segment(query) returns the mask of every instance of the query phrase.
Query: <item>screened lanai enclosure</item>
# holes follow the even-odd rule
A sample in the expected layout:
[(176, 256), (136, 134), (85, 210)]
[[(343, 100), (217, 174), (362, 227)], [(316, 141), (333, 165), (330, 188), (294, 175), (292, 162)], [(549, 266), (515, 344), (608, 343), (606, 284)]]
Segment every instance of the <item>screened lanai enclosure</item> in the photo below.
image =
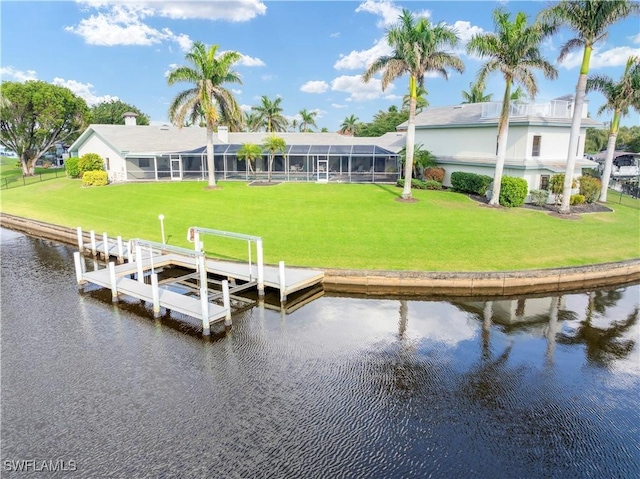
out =
[[(375, 145), (287, 145), (285, 153), (275, 155), (272, 167), (272, 180), (279, 181), (343, 182), (354, 183), (374, 182), (381, 183), (396, 183), (400, 174), (400, 158), (398, 154)], [(207, 180), (206, 148), (202, 147), (195, 150), (165, 154), (137, 154), (126, 157), (126, 177), (128, 181), (145, 180)], [(214, 145), (214, 165), (216, 180), (236, 180), (247, 181), (267, 179), (269, 155), (265, 153), (249, 165), (249, 161), (238, 159), (237, 153), (243, 145), (237, 144)]]

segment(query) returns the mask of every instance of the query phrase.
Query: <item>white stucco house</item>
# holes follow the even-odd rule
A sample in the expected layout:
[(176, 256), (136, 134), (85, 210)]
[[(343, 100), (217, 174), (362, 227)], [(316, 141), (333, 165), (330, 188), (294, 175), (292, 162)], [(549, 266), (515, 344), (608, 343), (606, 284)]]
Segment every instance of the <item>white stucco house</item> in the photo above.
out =
[[(497, 128), (502, 102), (489, 102), (428, 108), (416, 116), (416, 142), (435, 155), (437, 163), (445, 169), (444, 186), (451, 186), (451, 172), (462, 171), (494, 176), (497, 150)], [(550, 175), (565, 172), (573, 109), (573, 96), (569, 95), (546, 102), (524, 103), (511, 103), (507, 150), (503, 175), (525, 178), (530, 189), (547, 189)], [(587, 102), (584, 104), (578, 147), (575, 152), (576, 160), (574, 176), (581, 176), (583, 168), (597, 168), (597, 163), (583, 158), (587, 127), (599, 127), (603, 125), (587, 116)], [(398, 131), (406, 131), (406, 122), (398, 126)]]

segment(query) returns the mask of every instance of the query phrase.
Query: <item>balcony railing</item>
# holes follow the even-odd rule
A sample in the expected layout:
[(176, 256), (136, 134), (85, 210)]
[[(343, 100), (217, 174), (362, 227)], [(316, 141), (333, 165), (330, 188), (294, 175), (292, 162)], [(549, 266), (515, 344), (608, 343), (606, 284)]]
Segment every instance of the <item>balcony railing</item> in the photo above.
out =
[[(510, 105), (510, 117), (512, 118), (533, 116), (551, 118), (571, 118), (573, 114), (573, 103), (565, 100), (552, 100), (548, 102), (532, 103), (522, 103), (512, 102)], [(482, 104), (482, 118), (499, 118), (502, 107), (502, 102), (490, 102)], [(586, 117), (587, 108), (583, 108), (583, 117)]]

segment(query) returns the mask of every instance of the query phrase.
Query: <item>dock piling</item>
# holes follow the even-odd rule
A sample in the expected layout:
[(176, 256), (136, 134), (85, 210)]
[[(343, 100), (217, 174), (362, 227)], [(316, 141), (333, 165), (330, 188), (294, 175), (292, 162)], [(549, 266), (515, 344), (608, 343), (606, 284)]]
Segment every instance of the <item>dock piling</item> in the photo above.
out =
[(74, 252), (74, 260), (77, 283), (80, 287), (81, 287), (84, 281), (83, 276), (83, 269), (82, 264), (81, 253), (79, 252)]
[(137, 267), (137, 278), (138, 282), (143, 283), (144, 283), (144, 278), (143, 263), (141, 247), (138, 243), (136, 243), (135, 248), (135, 256)]
[(264, 287), (264, 270), (263, 249), (262, 240), (257, 238), (256, 242), (257, 258), (258, 279), (258, 283), (257, 287), (258, 291), (258, 296), (263, 299), (265, 294)]
[(124, 250), (123, 245), (122, 236), (117, 236), (117, 245), (118, 253), (117, 260), (119, 264), (125, 263), (124, 262)]
[(280, 300), (283, 305), (286, 301), (287, 295), (286, 297), (286, 292), (285, 269), (285, 265), (284, 261), (280, 261), (279, 264), (279, 272), (280, 294)]
[(109, 274), (111, 287), (112, 297), (112, 302), (117, 302), (118, 300), (118, 295), (116, 278), (115, 267), (115, 263), (113, 262), (109, 262)]
[(225, 325), (228, 329), (232, 324), (231, 315), (230, 297), (229, 288), (229, 284), (227, 280), (223, 280), (222, 282), (223, 302), (223, 306), (226, 310), (225, 321)]
[(80, 254), (84, 252), (84, 242), (82, 229), (81, 227), (77, 227), (77, 238), (79, 250)]
[(103, 252), (105, 261), (108, 261), (109, 257), (109, 249), (108, 236), (106, 232), (103, 232)]
[(92, 256), (96, 256), (97, 252), (96, 245), (96, 241), (95, 232), (94, 230), (90, 230), (91, 252), (92, 251)]
[(159, 296), (158, 277), (157, 273), (153, 273), (151, 276), (152, 293), (153, 305), (153, 312), (154, 318), (160, 317), (160, 305)]
[(203, 335), (209, 335), (210, 333), (209, 313), (208, 290), (208, 285), (207, 274), (204, 256), (198, 256), (197, 261), (198, 269), (200, 277), (200, 289), (201, 311), (203, 327)]

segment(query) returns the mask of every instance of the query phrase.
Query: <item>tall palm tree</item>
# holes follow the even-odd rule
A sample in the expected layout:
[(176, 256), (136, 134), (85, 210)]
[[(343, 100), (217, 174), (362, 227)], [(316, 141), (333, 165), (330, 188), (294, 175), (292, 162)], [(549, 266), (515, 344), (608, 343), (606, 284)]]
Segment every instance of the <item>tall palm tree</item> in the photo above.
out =
[(258, 114), (250, 112), (244, 112), (244, 120), (245, 130), (251, 132), (256, 132), (260, 131), (261, 125), (261, 120)]
[(356, 116), (352, 114), (348, 117), (345, 118), (340, 126), (339, 132), (343, 134), (347, 134), (355, 137), (356, 127), (357, 129), (357, 124), (359, 120)]
[(278, 97), (273, 101), (269, 100), (269, 98), (264, 94), (261, 98), (261, 105), (252, 107), (252, 110), (257, 113), (263, 126), (267, 132), (275, 132), (286, 131), (288, 123), (287, 119), (282, 114), (283, 110), (280, 105), (282, 98)]
[(267, 151), (269, 156), (268, 167), (268, 182), (271, 183), (272, 173), (272, 167), (275, 156), (278, 152), (285, 153), (286, 149), (286, 143), (284, 139), (275, 135), (269, 135), (264, 139), (263, 144), (263, 148)]
[(192, 83), (193, 87), (178, 93), (169, 106), (169, 119), (180, 128), (185, 124), (185, 119), (195, 125), (203, 116), (205, 122), (207, 138), (207, 153), (208, 187), (216, 187), (213, 150), (213, 132), (219, 118), (223, 118), (227, 121), (233, 120), (241, 123), (240, 109), (231, 91), (221, 86), (226, 83), (242, 83), (239, 74), (231, 68), (241, 57), (239, 53), (231, 51), (225, 52), (217, 57), (218, 45), (207, 46), (200, 42), (195, 42), (192, 48), (184, 57), (192, 66), (180, 66), (170, 72), (167, 81), (170, 86), (178, 82)]
[(462, 102), (463, 104), (476, 103), (490, 102), (492, 98), (492, 94), (484, 95), (485, 86), (484, 84), (476, 81), (470, 83), (470, 90), (461, 92), (464, 101)]
[(498, 123), (498, 150), (490, 204), (499, 205), (502, 175), (506, 153), (512, 85), (519, 82), (533, 98), (538, 88), (532, 69), (540, 69), (546, 78), (554, 79), (557, 75), (557, 70), (541, 56), (540, 47), (542, 41), (552, 30), (543, 24), (535, 23), (529, 26), (527, 16), (520, 11), (511, 22), (510, 13), (498, 8), (493, 13), (493, 18), (496, 32), (473, 35), (467, 46), (468, 52), (481, 57), (489, 57), (478, 73), (478, 82), (483, 84), (490, 73), (497, 71), (503, 74), (505, 87), (500, 117)]
[(519, 102), (523, 102), (527, 100), (527, 95), (520, 85), (518, 85), (516, 89), (511, 93), (510, 100), (512, 101)]
[(558, 61), (562, 62), (570, 52), (577, 48), (583, 48), (583, 55), (576, 90), (567, 159), (562, 204), (559, 212), (570, 213), (570, 196), (574, 171), (583, 107), (590, 64), (590, 60), (594, 45), (607, 37), (609, 27), (631, 14), (640, 12), (640, 4), (626, 0), (562, 0), (562, 1), (540, 12), (539, 17), (554, 28), (564, 25), (574, 31), (576, 37), (569, 39), (561, 48)]
[(411, 175), (413, 168), (413, 163), (415, 136), (415, 122), (418, 87), (424, 87), (424, 77), (427, 72), (434, 72), (448, 79), (447, 67), (462, 73), (464, 69), (463, 62), (456, 56), (448, 51), (456, 46), (459, 40), (454, 30), (442, 23), (433, 26), (425, 17), (417, 19), (405, 8), (400, 16), (398, 24), (387, 30), (386, 35), (387, 42), (393, 50), (391, 55), (386, 55), (378, 58), (369, 66), (362, 76), (363, 82), (367, 82), (377, 73), (383, 70), (382, 79), (382, 87), (383, 91), (396, 79), (405, 74), (409, 74), (409, 92), (410, 98), (406, 145), (407, 153), (405, 172), (405, 182), (402, 194), (403, 199), (408, 200), (412, 199), (411, 190)]
[(254, 173), (252, 164), (256, 161), (255, 160), (262, 157), (262, 147), (258, 145), (249, 143), (244, 143), (241, 147), (236, 154), (238, 160), (242, 160), (247, 161), (247, 165), (250, 172)]
[(610, 125), (605, 161), (600, 198), (600, 202), (606, 202), (608, 187), (621, 116), (627, 116), (630, 106), (640, 112), (640, 57), (629, 57), (622, 78), (617, 82), (605, 75), (595, 75), (587, 79), (586, 91), (600, 91), (606, 99), (606, 104), (602, 106), (598, 112), (600, 114), (605, 111), (613, 111), (613, 118)]
[(317, 111), (309, 111), (306, 109), (302, 109), (299, 113), (301, 120), (299, 126), (301, 132), (307, 132), (311, 131), (309, 127), (312, 126), (317, 128), (315, 120), (316, 115), (317, 117)]
[(297, 119), (295, 117), (290, 123), (290, 125), (291, 131), (295, 132), (299, 127), (299, 123)]
[[(420, 113), (423, 109), (428, 107), (429, 103), (426, 97), (428, 93), (423, 86), (418, 86), (416, 94), (416, 114)], [(410, 105), (411, 96), (408, 94), (403, 96), (402, 109), (407, 110), (409, 109)]]

